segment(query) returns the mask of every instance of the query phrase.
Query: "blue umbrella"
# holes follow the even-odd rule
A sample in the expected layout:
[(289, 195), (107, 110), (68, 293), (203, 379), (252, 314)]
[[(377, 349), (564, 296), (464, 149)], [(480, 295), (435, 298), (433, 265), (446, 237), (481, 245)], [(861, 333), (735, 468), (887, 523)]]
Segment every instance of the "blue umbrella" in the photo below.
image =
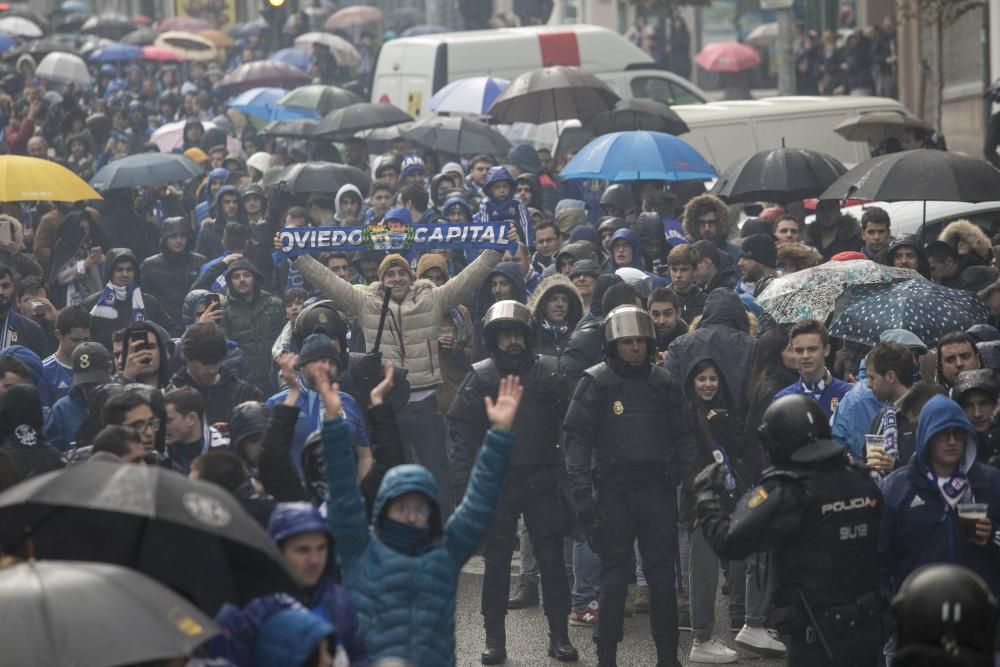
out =
[(119, 43), (112, 43), (92, 51), (88, 58), (89, 62), (106, 63), (123, 61), (140, 58), (143, 52), (141, 47), (136, 45)]
[(852, 285), (838, 298), (831, 320), (829, 332), (832, 336), (873, 346), (878, 343), (882, 332), (891, 329), (905, 329), (915, 334), (929, 347), (934, 346), (944, 334), (954, 331), (965, 331), (975, 324), (985, 323), (989, 316), (988, 307), (972, 292), (944, 287), (921, 278), (897, 283)]
[(596, 138), (579, 151), (560, 173), (563, 179), (597, 179), (617, 182), (647, 180), (659, 181), (710, 180), (717, 177), (717, 172), (695, 149), (681, 139), (665, 133), (642, 131), (612, 133)]
[(485, 115), (494, 101), (509, 84), (509, 80), (487, 76), (460, 79), (450, 83), (433, 95), (429, 102), (429, 109), (436, 112), (463, 113)]
[(16, 44), (16, 40), (12, 37), (4, 33), (0, 33), (0, 52), (4, 52), (13, 48)]
[(75, 13), (92, 14), (93, 10), (89, 2), (82, 0), (65, 0), (60, 6), (61, 11), (66, 14)]
[(321, 117), (316, 111), (281, 106), (276, 102), (287, 94), (287, 90), (271, 87), (260, 87), (248, 90), (231, 99), (227, 105), (233, 109), (253, 117), (269, 121), (274, 120), (317, 119)]
[(272, 60), (287, 63), (299, 68), (305, 72), (309, 69), (311, 58), (310, 54), (299, 49), (293, 48), (286, 48), (275, 52), (268, 59)]

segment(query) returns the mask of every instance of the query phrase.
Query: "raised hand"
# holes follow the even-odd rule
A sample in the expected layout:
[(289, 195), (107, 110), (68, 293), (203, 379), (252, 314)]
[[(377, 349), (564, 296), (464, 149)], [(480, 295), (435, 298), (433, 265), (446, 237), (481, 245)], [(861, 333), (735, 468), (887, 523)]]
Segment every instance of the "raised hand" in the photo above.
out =
[(391, 360), (384, 363), (384, 378), (370, 391), (370, 405), (374, 407), (382, 404), (385, 398), (394, 387), (394, 378), (393, 380), (394, 368)]
[(314, 375), (314, 383), (317, 391), (320, 395), (324, 403), (325, 410), (324, 421), (333, 421), (341, 416), (342, 408), (342, 403), (339, 394), (339, 383), (331, 383), (329, 376), (324, 373)]
[(496, 402), (490, 396), (483, 397), (488, 417), (493, 427), (505, 431), (512, 431), (515, 418), (524, 390), (519, 378), (513, 374), (501, 380)]

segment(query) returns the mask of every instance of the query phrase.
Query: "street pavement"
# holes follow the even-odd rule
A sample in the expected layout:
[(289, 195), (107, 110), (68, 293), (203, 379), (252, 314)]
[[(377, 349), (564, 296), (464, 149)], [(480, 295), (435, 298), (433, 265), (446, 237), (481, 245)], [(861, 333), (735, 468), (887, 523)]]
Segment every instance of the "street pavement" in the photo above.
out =
[[(456, 644), (457, 666), (470, 667), (480, 664), (480, 654), (484, 645), (484, 633), (479, 609), (481, 585), (482, 559), (477, 557), (470, 562), (461, 575), (456, 608)], [(509, 611), (507, 618), (507, 667), (534, 667), (561, 664), (546, 656), (548, 627), (540, 606), (535, 608)], [(625, 637), (618, 650), (618, 664), (622, 667), (654, 667), (656, 660), (654, 645), (650, 635), (648, 614), (637, 614), (625, 620)], [(596, 657), (590, 628), (570, 626), (570, 638), (581, 654), (579, 665), (596, 665)], [(717, 599), (715, 637), (731, 648), (736, 648), (732, 641), (736, 634), (728, 632), (728, 601), (720, 594)], [(786, 665), (784, 660), (760, 658), (741, 650), (739, 664), (749, 664), (755, 667), (776, 667)], [(680, 657), (683, 665), (695, 665), (687, 660), (691, 645), (691, 632), (681, 632)]]

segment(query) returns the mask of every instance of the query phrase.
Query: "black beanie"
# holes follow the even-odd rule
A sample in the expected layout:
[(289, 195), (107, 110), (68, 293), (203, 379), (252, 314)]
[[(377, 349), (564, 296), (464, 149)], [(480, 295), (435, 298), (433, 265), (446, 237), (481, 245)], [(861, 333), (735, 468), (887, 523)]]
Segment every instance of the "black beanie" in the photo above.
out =
[(741, 257), (754, 260), (769, 268), (776, 268), (777, 264), (777, 248), (774, 238), (769, 234), (755, 234), (743, 240), (741, 248)]

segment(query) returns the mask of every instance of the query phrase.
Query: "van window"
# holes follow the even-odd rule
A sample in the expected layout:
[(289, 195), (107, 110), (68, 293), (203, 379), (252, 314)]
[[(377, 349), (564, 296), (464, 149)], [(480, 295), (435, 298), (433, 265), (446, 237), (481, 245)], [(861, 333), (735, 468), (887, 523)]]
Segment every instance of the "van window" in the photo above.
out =
[(630, 83), (632, 97), (651, 99), (667, 105), (684, 104), (700, 104), (705, 101), (684, 87), (663, 77), (641, 76), (632, 79)]

